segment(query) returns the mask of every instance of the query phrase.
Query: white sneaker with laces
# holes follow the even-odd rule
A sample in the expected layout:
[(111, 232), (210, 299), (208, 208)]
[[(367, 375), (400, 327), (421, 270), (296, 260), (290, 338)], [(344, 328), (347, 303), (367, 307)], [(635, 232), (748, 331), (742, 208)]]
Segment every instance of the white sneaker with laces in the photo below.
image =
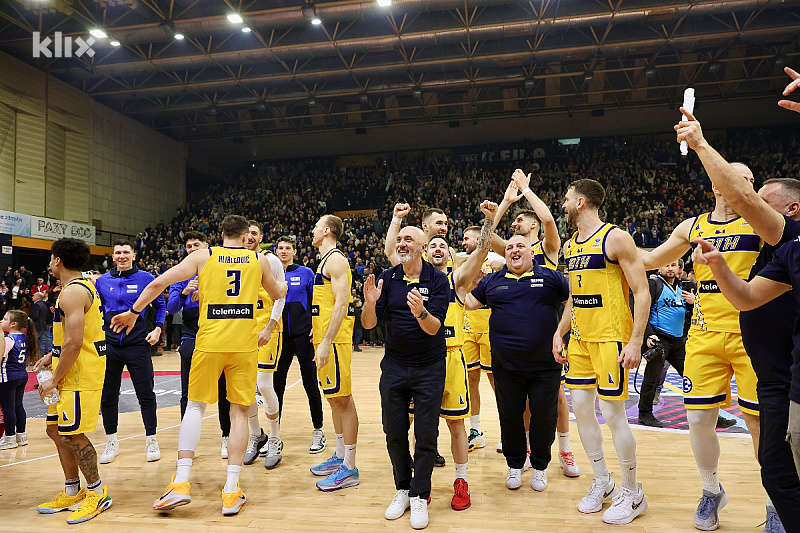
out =
[(401, 517), (410, 506), (409, 490), (397, 490), (397, 491), (392, 501), (385, 511), (384, 517), (388, 520), (395, 520)]
[(598, 478), (594, 478), (592, 486), (588, 494), (578, 503), (578, 510), (583, 513), (594, 513), (600, 511), (604, 502), (615, 497), (619, 491), (613, 479), (613, 474), (609, 472), (606, 479)]
[(120, 453), (118, 440), (108, 440), (105, 449), (98, 459), (99, 464), (107, 464), (112, 462)]
[(518, 489), (521, 485), (521, 480), (522, 470), (509, 467), (508, 472), (506, 484), (508, 489), (514, 490)]
[(547, 475), (546, 471), (542, 470), (533, 469), (532, 479), (531, 486), (535, 491), (540, 492), (546, 489), (547, 483)]
[(647, 508), (647, 502), (644, 496), (641, 483), (638, 483), (636, 493), (629, 488), (625, 487), (614, 497), (612, 505), (603, 513), (603, 521), (610, 524), (628, 524)]
[(309, 449), (309, 454), (316, 454), (321, 452), (325, 450), (326, 446), (326, 438), (322, 429), (314, 429), (312, 436), (312, 443)]
[(145, 449), (146, 453), (146, 458), (148, 462), (158, 461), (161, 457), (160, 449), (156, 439), (155, 434), (147, 437)]
[(411, 511), (410, 524), (413, 529), (423, 529), (429, 525), (428, 506), (427, 501), (418, 496), (410, 498), (410, 503)]
[(579, 467), (575, 464), (574, 456), (572, 452), (565, 452), (563, 451), (559, 453), (559, 460), (563, 473), (567, 477), (578, 477), (581, 475), (581, 471)]
[(13, 436), (5, 435), (0, 440), (0, 450), (9, 449), (13, 449), (18, 447), (18, 442), (17, 444), (16, 436), (12, 435)]
[(283, 445), (282, 441), (279, 438), (271, 437), (268, 440), (266, 447), (265, 468), (268, 469), (273, 469), (281, 462)]
[(224, 460), (228, 459), (228, 441), (229, 437), (223, 436), (221, 440), (221, 458)]
[(16, 441), (19, 446), (24, 446), (28, 445), (27, 433), (25, 432), (18, 432), (16, 435)]

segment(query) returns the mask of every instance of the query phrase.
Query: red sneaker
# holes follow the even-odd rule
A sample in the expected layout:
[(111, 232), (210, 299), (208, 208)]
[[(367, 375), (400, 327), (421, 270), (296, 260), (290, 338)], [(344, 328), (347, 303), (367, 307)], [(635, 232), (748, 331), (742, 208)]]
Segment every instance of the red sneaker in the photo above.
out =
[(471, 503), (469, 489), (467, 481), (463, 479), (456, 479), (454, 483), (454, 495), (451, 502), (452, 508), (456, 510), (464, 510), (470, 507)]

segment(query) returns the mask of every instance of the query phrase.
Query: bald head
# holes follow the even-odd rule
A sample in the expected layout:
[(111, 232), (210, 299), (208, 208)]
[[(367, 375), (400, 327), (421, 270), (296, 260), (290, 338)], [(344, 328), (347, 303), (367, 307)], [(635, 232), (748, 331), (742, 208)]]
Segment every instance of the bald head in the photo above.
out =
[(413, 261), (420, 257), (426, 240), (424, 232), (416, 226), (407, 226), (401, 230), (397, 238), (396, 247), (397, 256), (400, 263), (405, 263)]
[(527, 238), (522, 235), (515, 235), (507, 242), (505, 250), (505, 256), (506, 264), (510, 272), (516, 275), (520, 275), (531, 270), (533, 263), (531, 245)]

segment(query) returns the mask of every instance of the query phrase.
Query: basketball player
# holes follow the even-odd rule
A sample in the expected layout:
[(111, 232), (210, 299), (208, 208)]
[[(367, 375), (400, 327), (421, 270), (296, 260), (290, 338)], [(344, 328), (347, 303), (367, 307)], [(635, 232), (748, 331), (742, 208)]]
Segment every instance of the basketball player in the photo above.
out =
[[(250, 406), (249, 421), (250, 437), (243, 464), (252, 464), (259, 454), (265, 455), (265, 469), (273, 469), (281, 462), (283, 445), (279, 433), (279, 406), (278, 397), (274, 387), (273, 378), (281, 351), (282, 325), (281, 319), (285, 298), (273, 301), (262, 287), (259, 291), (259, 299), (256, 310), (256, 318), (259, 330), (258, 381), (257, 385), (264, 401), (264, 407), (269, 425), (269, 435), (267, 439), (263, 438), (264, 433), (258, 421), (258, 406), (255, 402)], [(285, 281), (283, 266), (277, 256), (268, 251), (260, 252), (262, 234), (259, 223), (254, 220), (250, 220), (245, 248), (264, 255), (269, 262), (274, 279), (278, 282)]]
[[(648, 507), (640, 484), (636, 480), (636, 441), (628, 423), (625, 401), (628, 397), (628, 370), (638, 366), (641, 358), (640, 350), (650, 308), (649, 289), (645, 272), (632, 238), (627, 232), (600, 220), (598, 213), (606, 193), (601, 184), (592, 179), (580, 179), (569, 185), (563, 206), (569, 221), (577, 230), (563, 248), (569, 274), (571, 295), (553, 340), (553, 351), (557, 362), (567, 364), (566, 383), (570, 387), (573, 407), (582, 443), (594, 469), (594, 481), (589, 493), (578, 503), (578, 511), (591, 514), (601, 510), (604, 501), (613, 498), (613, 504), (603, 513), (603, 521), (612, 524), (627, 524)], [(602, 446), (602, 435), (595, 411), (596, 395), (604, 418), (611, 431), (622, 473), (622, 491), (617, 489), (612, 475), (607, 468)], [(571, 329), (572, 334), (567, 355), (562, 354), (564, 335)], [(629, 305), (629, 287), (634, 297), (634, 312), (632, 317)]]
[(442, 401), (441, 416), (446, 420), (451, 439), (451, 449), (455, 465), (456, 477), (454, 484), (454, 495), (451, 502), (452, 508), (456, 510), (466, 510), (471, 504), (468, 484), (466, 479), (469, 447), (464, 421), (470, 414), (470, 402), (467, 380), (466, 362), (462, 349), (464, 337), (464, 319), (465, 315), (464, 302), (469, 289), (473, 288), (489, 250), (494, 219), (498, 205), (485, 200), (480, 207), (486, 217), (482, 228), (477, 253), (473, 253), (462, 265), (448, 273), (447, 266), (450, 248), (445, 236), (438, 234), (433, 236), (428, 243), (427, 253), (428, 259), (433, 267), (447, 275), (450, 286), (450, 294), (449, 303), (444, 323), (444, 328), (447, 351), (445, 387)]
[[(757, 377), (743, 344), (738, 311), (721, 293), (710, 268), (702, 263), (694, 267), (699, 286), (688, 336), (683, 382), (684, 402), (687, 409), (691, 445), (703, 484), (703, 493), (694, 517), (695, 528), (702, 530), (715, 530), (718, 526), (718, 513), (727, 503), (727, 495), (719, 482), (717, 472), (720, 450), (716, 429), (719, 408), (731, 406), (730, 380), (736, 374), (739, 406), (751, 435), (757, 457), (760, 433), (757, 393)], [(638, 250), (648, 270), (676, 261), (690, 249), (692, 241), (699, 238), (705, 238), (719, 248), (729, 267), (742, 279), (746, 279), (759, 253), (762, 243), (752, 226), (731, 208), (717, 188), (712, 186), (716, 201), (715, 210), (681, 222), (664, 243), (651, 252)], [(752, 185), (754, 179), (749, 167), (740, 163), (733, 163), (733, 167)]]
[(114, 317), (112, 327), (115, 332), (132, 329), (139, 312), (170, 284), (189, 279), (197, 274), (200, 303), (199, 325), (189, 384), (189, 400), (179, 433), (177, 471), (161, 497), (153, 505), (154, 510), (165, 511), (191, 502), (189, 477), (195, 450), (200, 440), (202, 420), (206, 406), (217, 401), (219, 376), (225, 372), (228, 397), (230, 402), (231, 430), (228, 445), (229, 452), (226, 482), (222, 491), (222, 515), (236, 515), (247, 500), (238, 483), (248, 440), (247, 433), (249, 406), (253, 404), (257, 378), (258, 340), (256, 313), (259, 286), (263, 286), (271, 297), (277, 299), (285, 295), (286, 284), (275, 281), (267, 258), (244, 248), (249, 226), (246, 218), (236, 215), (228, 215), (222, 220), (223, 246), (194, 252), (149, 284), (129, 310)]
[(338, 447), (333, 456), (326, 461), (311, 468), (312, 474), (326, 477), (315, 484), (322, 491), (331, 491), (359, 485), (359, 474), (355, 461), (358, 427), (358, 417), (352, 394), (351, 372), (352, 340), (354, 317), (352, 302), (352, 274), (347, 257), (335, 246), (343, 232), (343, 221), (335, 215), (323, 215), (312, 230), (312, 245), (319, 249), (321, 260), (316, 272), (312, 303), (312, 318), (313, 338), (319, 381), (324, 395), (330, 405)]
[[(547, 206), (530, 188), (530, 175), (526, 175), (521, 169), (516, 169), (512, 176), (512, 180), (499, 207), (496, 222), (502, 217), (510, 206), (524, 196), (534, 209), (518, 211), (511, 228), (516, 235), (522, 235), (530, 242), (535, 262), (545, 268), (557, 271), (559, 250), (561, 243), (556, 222)], [(578, 477), (582, 473), (576, 463), (569, 442), (569, 406), (564, 388), (560, 387), (558, 398), (558, 415), (557, 432), (559, 447), (559, 462), (565, 477)], [(508, 242), (495, 234), (493, 238), (492, 247), (497, 254), (504, 254)], [(530, 417), (529, 408), (525, 414), (526, 434), (529, 429)], [(480, 365), (491, 373), (491, 360), (489, 355), (488, 362)], [(544, 230), (544, 237), (539, 239), (540, 229)]]
[[(107, 487), (103, 486), (98, 471), (97, 453), (85, 434), (95, 430), (100, 408), (106, 361), (105, 356), (106, 339), (103, 327), (100, 297), (92, 282), (82, 279), (82, 268), (90, 259), (90, 247), (79, 239), (63, 238), (52, 244), (50, 268), (54, 276), (60, 280), (63, 288), (55, 304), (53, 347), (51, 353), (39, 360), (33, 370), (37, 372), (43, 367), (52, 363), (54, 376), (40, 384), (39, 393), (43, 399), (56, 388), (61, 396), (57, 403), (49, 406), (46, 422), (48, 436), (54, 441), (65, 477), (65, 489), (52, 500), (37, 507), (38, 512), (48, 514), (69, 510), (73, 511), (67, 519), (67, 523), (74, 524), (88, 521), (112, 506)], [(83, 474), (87, 484), (86, 489), (80, 488), (79, 469)]]

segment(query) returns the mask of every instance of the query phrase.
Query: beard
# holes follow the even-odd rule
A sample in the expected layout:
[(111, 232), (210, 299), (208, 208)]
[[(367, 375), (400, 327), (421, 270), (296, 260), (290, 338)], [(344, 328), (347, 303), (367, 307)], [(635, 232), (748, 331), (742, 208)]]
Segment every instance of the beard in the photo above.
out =
[(571, 225), (576, 225), (577, 223), (578, 214), (577, 209), (567, 209), (567, 222)]
[(409, 254), (402, 255), (398, 254), (398, 261), (403, 264), (413, 261), (421, 255), (420, 247), (415, 250), (409, 250)]

